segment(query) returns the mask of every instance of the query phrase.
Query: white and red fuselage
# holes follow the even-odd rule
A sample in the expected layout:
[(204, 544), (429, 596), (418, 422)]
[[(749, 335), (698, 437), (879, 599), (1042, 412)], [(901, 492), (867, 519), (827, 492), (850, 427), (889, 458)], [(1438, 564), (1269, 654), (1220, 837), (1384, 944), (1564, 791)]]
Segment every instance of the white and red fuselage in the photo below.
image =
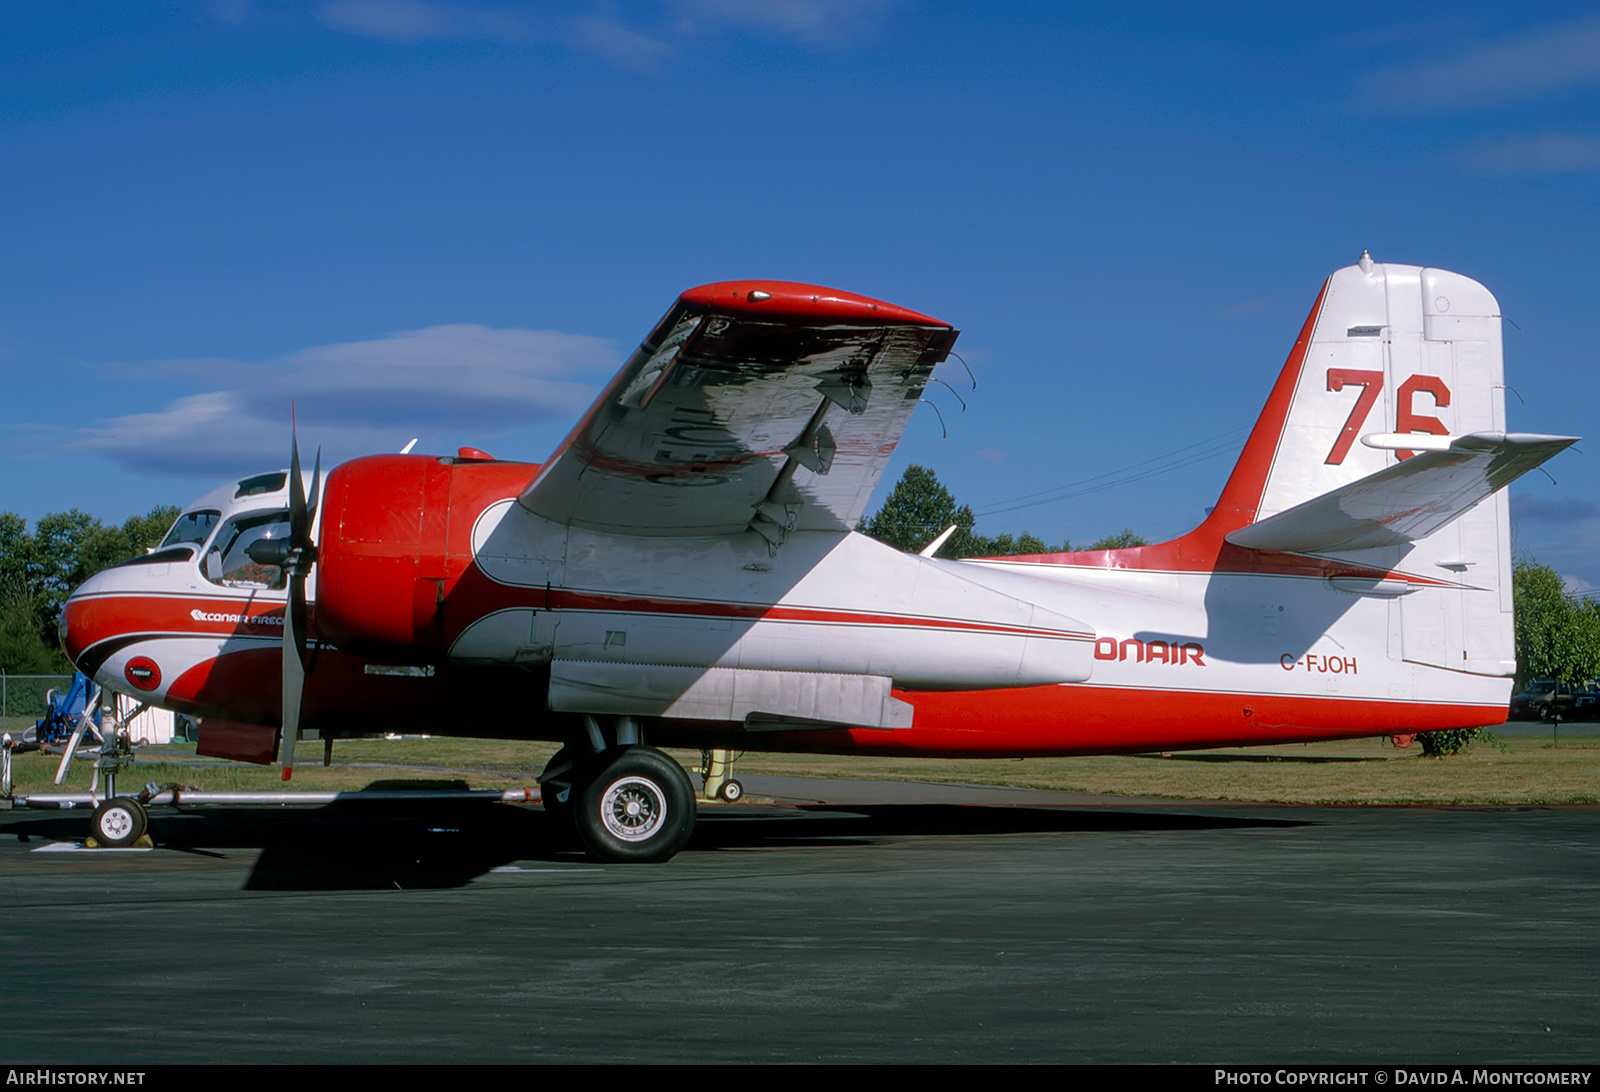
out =
[[(1404, 544), (1312, 551), (1248, 548), (1226, 537), (1407, 455), (1353, 442), (1369, 432), (1456, 434), (1503, 427), (1497, 307), (1482, 287), (1453, 273), (1369, 264), (1337, 272), (1324, 289), (1215, 510), (1189, 535), (1150, 547), (958, 562), (907, 554), (850, 531), (793, 520), (785, 532), (684, 533), (641, 508), (641, 533), (627, 533), (625, 511), (604, 526), (535, 492), (557, 470), (482, 458), (386, 455), (357, 459), (327, 473), (317, 522), (303, 728), (342, 736), (383, 730), (566, 741), (582, 714), (637, 716), (661, 745), (869, 754), (1007, 756), (1130, 752), (1281, 742), (1469, 727), (1503, 721), (1513, 672), (1505, 495), (1498, 491), (1441, 530)], [(192, 504), (157, 552), (94, 576), (66, 604), (62, 634), (69, 656), (101, 684), (220, 725), (276, 727), (280, 722), (284, 574), (242, 559), (251, 537), (281, 537), (288, 501), (282, 473), (230, 485)], [(612, 400), (619, 420), (650, 405), (641, 383), (675, 383), (660, 346), (687, 342), (771, 298), (741, 285), (696, 290), (718, 305), (663, 325), (576, 432)], [(798, 409), (808, 445), (851, 453), (848, 415)], [(934, 321), (874, 303), (878, 322)], [(817, 305), (808, 322), (865, 322)], [(1449, 295), (1452, 324), (1428, 322)], [(577, 455), (599, 466), (600, 440)], [(576, 470), (561, 497), (584, 487)]]

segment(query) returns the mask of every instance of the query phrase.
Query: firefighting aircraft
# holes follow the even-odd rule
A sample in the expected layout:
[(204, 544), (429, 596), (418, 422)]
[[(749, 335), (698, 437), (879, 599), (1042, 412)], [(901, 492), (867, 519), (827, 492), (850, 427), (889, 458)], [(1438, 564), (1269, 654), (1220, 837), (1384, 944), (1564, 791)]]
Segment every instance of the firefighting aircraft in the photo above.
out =
[(62, 634), (71, 659), (102, 685), (202, 719), (202, 752), (290, 767), (300, 730), (331, 738), (409, 726), (432, 733), (562, 742), (541, 780), (545, 807), (568, 820), (593, 855), (611, 861), (665, 861), (685, 844), (696, 816), (695, 784), (658, 746), (901, 756), (1045, 756), (1234, 746), (1461, 728), (1504, 720), (1514, 663), (1506, 485), (1576, 439), (1506, 432), (1499, 304), (1480, 283), (1444, 270), (1375, 263), (1365, 254), (1327, 279), (1215, 508), (1196, 529), (1169, 543), (1123, 549), (958, 561), (902, 552), (853, 531), (933, 369), (949, 354), (958, 331), (917, 312), (840, 291), (776, 281), (726, 282), (685, 291), (552, 456), (543, 465), (498, 461), (482, 453), (374, 455), (306, 476), (294, 450), (290, 469), (233, 482), (190, 505), (155, 552), (94, 576), (65, 605)]

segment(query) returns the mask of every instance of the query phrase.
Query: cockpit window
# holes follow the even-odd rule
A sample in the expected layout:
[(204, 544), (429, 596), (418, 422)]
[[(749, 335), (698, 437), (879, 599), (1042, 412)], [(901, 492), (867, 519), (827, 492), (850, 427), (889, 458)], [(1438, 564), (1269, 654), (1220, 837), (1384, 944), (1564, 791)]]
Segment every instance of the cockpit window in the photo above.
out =
[(185, 513), (180, 516), (161, 543), (163, 547), (187, 543), (199, 544), (205, 541), (220, 517), (220, 512), (213, 510), (199, 510)]
[(204, 575), (212, 582), (231, 587), (283, 588), (287, 574), (281, 565), (258, 562), (246, 553), (252, 544), (265, 540), (286, 541), (291, 534), (287, 509), (240, 514), (226, 522), (211, 543), (203, 562)]
[(276, 492), (284, 488), (288, 475), (282, 471), (254, 476), (241, 480), (234, 495), (235, 499), (267, 493)]

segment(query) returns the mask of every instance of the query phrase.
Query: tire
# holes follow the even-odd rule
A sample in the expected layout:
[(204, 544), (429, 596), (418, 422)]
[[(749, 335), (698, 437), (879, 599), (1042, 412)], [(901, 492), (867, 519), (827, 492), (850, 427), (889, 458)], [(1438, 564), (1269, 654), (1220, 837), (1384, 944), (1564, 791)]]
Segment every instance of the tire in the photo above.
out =
[(1538, 716), (1541, 721), (1549, 722), (1554, 719), (1554, 707), (1549, 703), (1541, 703), (1538, 707)]
[(725, 802), (734, 803), (741, 799), (744, 791), (741, 783), (733, 778), (723, 783), (718, 792), (718, 796)]
[(683, 847), (692, 832), (696, 811), (694, 786), (681, 766), (663, 752), (643, 745), (622, 749), (588, 781), (575, 789), (573, 819), (578, 836), (590, 854), (601, 860), (618, 863), (653, 863), (667, 861)]
[(99, 846), (107, 848), (120, 848), (134, 844), (146, 833), (148, 826), (148, 815), (145, 809), (137, 800), (126, 797), (116, 797), (102, 802), (94, 811), (91, 821), (93, 836)]

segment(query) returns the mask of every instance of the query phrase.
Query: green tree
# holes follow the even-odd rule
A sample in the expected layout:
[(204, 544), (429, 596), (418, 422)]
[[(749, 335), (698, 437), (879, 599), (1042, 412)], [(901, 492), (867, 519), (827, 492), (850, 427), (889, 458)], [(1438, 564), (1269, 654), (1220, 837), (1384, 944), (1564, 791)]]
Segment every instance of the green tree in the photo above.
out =
[(63, 674), (72, 670), (65, 655), (56, 645), (47, 642), (41, 632), (39, 614), (32, 599), (22, 591), (0, 594), (0, 669), (9, 674)]
[(39, 601), (38, 608), (52, 620), (59, 616), (60, 608), (74, 589), (96, 573), (132, 556), (127, 537), (119, 528), (105, 526), (97, 519), (77, 509), (64, 513), (54, 513), (42, 517), (35, 526), (28, 566), (28, 591)]
[(0, 668), (9, 673), (53, 673), (68, 668), (65, 658), (57, 648), (56, 629), (62, 605), (74, 589), (102, 569), (142, 554), (160, 540), (179, 512), (174, 506), (160, 506), (143, 516), (130, 517), (121, 527), (107, 525), (79, 510), (45, 515), (29, 535), (25, 520), (13, 513), (0, 513)]
[(1128, 548), (1148, 545), (1147, 541), (1130, 529), (1125, 529), (1121, 532), (1098, 540), (1081, 549), (1088, 550), (1099, 550)]
[(0, 595), (8, 595), (25, 591), (28, 585), (27, 565), (31, 554), (31, 541), (26, 528), (26, 522), (13, 512), (0, 513)]
[(1514, 624), (1519, 689), (1534, 679), (1552, 679), (1578, 687), (1600, 675), (1600, 603), (1568, 595), (1556, 570), (1529, 558), (1516, 561), (1513, 571)]
[[(958, 529), (938, 551), (938, 556), (949, 558), (990, 557), (1067, 552), (1073, 549), (1069, 541), (1054, 547), (1031, 533), (985, 537), (974, 532), (975, 519), (969, 506), (959, 504), (930, 468), (917, 464), (909, 466), (878, 513), (862, 524), (860, 531), (906, 552), (918, 552), (944, 530), (954, 524)], [(1147, 544), (1129, 529), (1091, 545), (1088, 549), (1106, 549)]]
[(127, 540), (129, 556), (136, 556), (158, 546), (179, 515), (181, 510), (176, 506), (167, 505), (154, 508), (144, 516), (132, 516), (122, 525), (122, 532)]
[(909, 552), (918, 552), (953, 523), (959, 530), (940, 552), (945, 556), (962, 556), (954, 553), (958, 538), (969, 536), (975, 520), (969, 507), (957, 505), (954, 497), (929, 468), (913, 463), (906, 470), (879, 511), (861, 527), (862, 532), (898, 549)]

